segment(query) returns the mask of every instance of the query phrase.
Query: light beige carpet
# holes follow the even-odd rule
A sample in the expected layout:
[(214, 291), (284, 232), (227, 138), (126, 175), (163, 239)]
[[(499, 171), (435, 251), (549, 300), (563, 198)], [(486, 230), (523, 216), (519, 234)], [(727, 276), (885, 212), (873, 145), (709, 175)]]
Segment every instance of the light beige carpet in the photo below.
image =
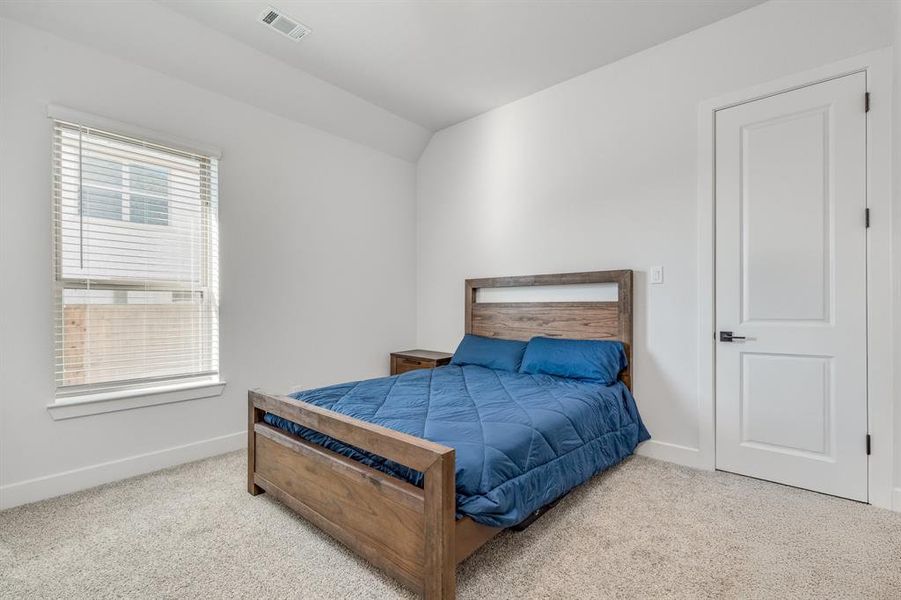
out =
[[(458, 570), (458, 597), (468, 599), (557, 598), (901, 598), (901, 515), (840, 499), (722, 473), (701, 472), (636, 456), (577, 490), (523, 533), (502, 533)], [(251, 497), (244, 490), (245, 454), (236, 453), (0, 513), (0, 599), (199, 598), (411, 598), (408, 593), (266, 495)]]

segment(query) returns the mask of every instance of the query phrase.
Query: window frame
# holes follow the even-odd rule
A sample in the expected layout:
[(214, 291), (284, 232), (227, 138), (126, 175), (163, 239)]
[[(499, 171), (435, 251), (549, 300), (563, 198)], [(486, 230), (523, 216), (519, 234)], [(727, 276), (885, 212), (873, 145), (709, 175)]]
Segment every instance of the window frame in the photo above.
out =
[[(201, 215), (202, 247), (200, 286), (194, 282), (121, 278), (103, 278), (95, 276), (64, 276), (60, 232), (64, 224), (58, 210), (62, 201), (61, 186), (51, 184), (53, 246), (51, 255), (54, 302), (54, 324), (63, 306), (63, 292), (68, 289), (109, 290), (113, 292), (143, 291), (165, 291), (174, 295), (200, 292), (205, 310), (212, 311), (214, 318), (204, 323), (207, 328), (202, 338), (211, 345), (210, 363), (214, 370), (164, 376), (109, 380), (95, 383), (63, 385), (57, 379), (59, 339), (53, 338), (55, 399), (47, 407), (54, 419), (67, 418), (157, 404), (217, 396), (222, 393), (225, 383), (221, 378), (219, 337), (219, 296), (218, 231), (215, 232), (217, 248), (213, 248), (213, 226), (218, 230), (218, 194), (213, 199), (214, 187), (218, 191), (218, 163), (222, 154), (217, 150), (147, 130), (57, 106), (49, 105), (50, 143), (57, 143), (56, 123), (60, 122), (69, 127), (86, 129), (134, 140), (139, 143), (157, 146), (162, 150), (185, 154), (206, 165), (200, 170), (216, 180), (200, 177), (202, 211)], [(131, 221), (126, 198), (134, 195), (122, 190), (122, 221), (152, 228), (171, 227), (171, 202), (166, 214), (166, 224), (140, 221)], [(57, 166), (56, 157), (51, 157), (51, 174)]]

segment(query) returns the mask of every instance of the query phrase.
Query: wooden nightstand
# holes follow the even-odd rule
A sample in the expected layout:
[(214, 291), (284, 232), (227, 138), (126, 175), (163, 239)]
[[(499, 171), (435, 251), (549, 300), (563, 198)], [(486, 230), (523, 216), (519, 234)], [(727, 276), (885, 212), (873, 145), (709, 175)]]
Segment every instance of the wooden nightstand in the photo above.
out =
[(391, 353), (390, 357), (391, 369), (391, 375), (396, 375), (410, 371), (420, 369), (429, 369), (445, 365), (449, 363), (453, 355), (447, 353), (416, 349), (412, 350)]

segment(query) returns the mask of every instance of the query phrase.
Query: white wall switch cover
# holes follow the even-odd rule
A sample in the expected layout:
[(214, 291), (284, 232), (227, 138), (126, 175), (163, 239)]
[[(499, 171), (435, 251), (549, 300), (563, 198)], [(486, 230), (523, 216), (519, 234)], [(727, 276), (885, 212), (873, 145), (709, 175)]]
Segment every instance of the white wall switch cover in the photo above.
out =
[(664, 280), (663, 266), (652, 266), (650, 269), (650, 284), (662, 284)]

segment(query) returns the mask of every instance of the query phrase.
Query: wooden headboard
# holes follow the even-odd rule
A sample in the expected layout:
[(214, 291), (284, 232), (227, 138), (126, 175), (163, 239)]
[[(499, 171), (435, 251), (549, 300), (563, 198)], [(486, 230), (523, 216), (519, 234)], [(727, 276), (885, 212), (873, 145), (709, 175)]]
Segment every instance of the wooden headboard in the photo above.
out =
[[(607, 339), (623, 341), (630, 366), (620, 376), (626, 385), (631, 388), (632, 343), (632, 290), (633, 274), (631, 270), (589, 272), (474, 279), (466, 280), (465, 303), (465, 332), (482, 336), (526, 341), (535, 336), (558, 337), (577, 339)], [(601, 283), (616, 283), (618, 288), (618, 301), (517, 302), (477, 302), (477, 290), (488, 288), (598, 284)]]

